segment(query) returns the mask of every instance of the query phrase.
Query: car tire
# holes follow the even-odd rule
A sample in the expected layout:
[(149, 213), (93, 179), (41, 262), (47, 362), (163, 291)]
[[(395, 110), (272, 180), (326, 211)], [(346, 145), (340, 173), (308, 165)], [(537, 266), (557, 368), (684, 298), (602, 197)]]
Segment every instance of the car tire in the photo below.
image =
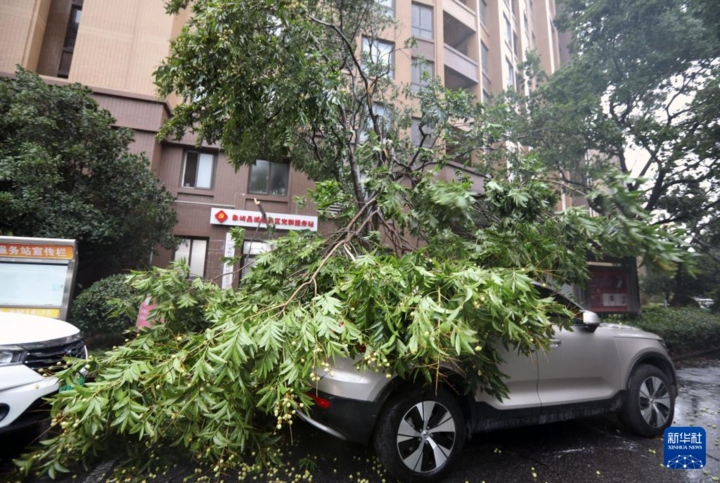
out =
[(384, 408), (375, 431), (373, 441), (376, 452), (381, 462), (391, 475), (403, 481), (422, 482), (438, 481), (448, 474), (461, 455), (466, 438), (466, 429), (465, 418), (457, 399), (440, 388), (436, 394), (434, 390), (411, 389), (403, 392), (392, 398)]
[(626, 428), (639, 435), (647, 437), (654, 437), (664, 434), (664, 430), (673, 423), (675, 399), (671, 382), (666, 374), (657, 367), (649, 365), (640, 365), (631, 375), (625, 402), (617, 416)]

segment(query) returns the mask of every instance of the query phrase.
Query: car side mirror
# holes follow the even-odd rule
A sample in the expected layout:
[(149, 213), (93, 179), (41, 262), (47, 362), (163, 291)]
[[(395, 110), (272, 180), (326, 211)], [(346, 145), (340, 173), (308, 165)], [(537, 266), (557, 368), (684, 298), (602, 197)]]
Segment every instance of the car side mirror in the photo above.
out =
[(594, 332), (600, 324), (601, 320), (598, 315), (594, 312), (585, 310), (582, 314), (582, 323), (590, 332)]

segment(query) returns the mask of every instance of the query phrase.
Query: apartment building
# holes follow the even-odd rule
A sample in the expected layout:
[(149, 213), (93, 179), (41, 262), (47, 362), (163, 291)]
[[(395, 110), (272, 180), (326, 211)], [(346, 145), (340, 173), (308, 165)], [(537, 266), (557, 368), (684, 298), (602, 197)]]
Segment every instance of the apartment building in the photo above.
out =
[[(169, 41), (179, 34), (189, 15), (166, 16), (163, 0), (0, 0), (0, 74), (10, 75), (18, 64), (43, 76), (50, 83), (77, 82), (90, 86), (98, 103), (113, 113), (118, 125), (135, 131), (133, 151), (146, 153), (153, 170), (175, 196), (179, 220), (174, 232), (183, 242), (176, 252), (161, 251), (151, 261), (161, 267), (178, 258), (187, 258), (194, 273), (230, 287), (239, 279), (228, 274), (234, 269), (223, 265), (221, 257), (235, 254), (228, 242), (228, 226), (256, 227), (263, 220), (255, 200), (260, 201), (268, 217), (273, 218), (280, 234), (290, 230), (317, 229), (318, 221), (312, 207), (300, 207), (293, 196), (305, 194), (313, 183), (290, 165), (260, 160), (235, 172), (219, 146), (196, 147), (193, 137), (159, 143), (155, 137), (163, 122), (171, 116), (175, 99), (157, 99), (152, 73), (169, 52)], [(380, 0), (399, 22), (390, 39), (378, 41), (389, 51), (414, 36), (418, 42), (411, 52), (399, 50), (390, 56), (396, 82), (421, 85), (423, 68), (440, 77), (448, 88), (469, 90), (482, 100), (516, 85), (516, 73), (528, 50), (537, 49), (546, 72), (553, 73), (561, 62), (562, 46), (552, 22), (555, 11), (555, 0)], [(245, 243), (244, 254), (248, 259), (267, 249), (266, 243)], [(422, 68), (412, 60), (421, 55), (429, 62)]]

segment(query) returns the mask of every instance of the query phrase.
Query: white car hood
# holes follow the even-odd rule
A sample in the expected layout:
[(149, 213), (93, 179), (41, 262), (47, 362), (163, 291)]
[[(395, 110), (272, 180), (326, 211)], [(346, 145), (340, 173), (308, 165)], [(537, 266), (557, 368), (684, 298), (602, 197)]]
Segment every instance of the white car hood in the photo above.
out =
[(600, 326), (602, 329), (612, 333), (613, 337), (620, 338), (640, 338), (660, 340), (661, 337), (653, 333), (645, 331), (636, 327), (628, 325), (607, 323), (603, 322)]
[(68, 337), (79, 333), (79, 329), (68, 323), (55, 319), (43, 317), (3, 312), (0, 312), (0, 345), (17, 345), (41, 342)]

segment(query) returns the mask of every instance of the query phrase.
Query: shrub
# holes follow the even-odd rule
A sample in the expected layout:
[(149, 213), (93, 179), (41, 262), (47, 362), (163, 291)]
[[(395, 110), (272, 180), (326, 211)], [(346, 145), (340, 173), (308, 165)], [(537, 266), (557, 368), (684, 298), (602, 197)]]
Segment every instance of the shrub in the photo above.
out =
[[(78, 295), (74, 301), (71, 310), (71, 322), (78, 327), (91, 342), (90, 345), (99, 346), (109, 346), (123, 339), (123, 332), (134, 325), (136, 320), (141, 294), (126, 281), (126, 275), (118, 274), (99, 280)], [(115, 313), (118, 305), (126, 306), (121, 315)]]
[(720, 315), (702, 309), (690, 307), (677, 308), (649, 307), (643, 309), (642, 315), (627, 322), (628, 324), (657, 334), (664, 339), (670, 352), (674, 355), (681, 355), (716, 348), (720, 349)]

